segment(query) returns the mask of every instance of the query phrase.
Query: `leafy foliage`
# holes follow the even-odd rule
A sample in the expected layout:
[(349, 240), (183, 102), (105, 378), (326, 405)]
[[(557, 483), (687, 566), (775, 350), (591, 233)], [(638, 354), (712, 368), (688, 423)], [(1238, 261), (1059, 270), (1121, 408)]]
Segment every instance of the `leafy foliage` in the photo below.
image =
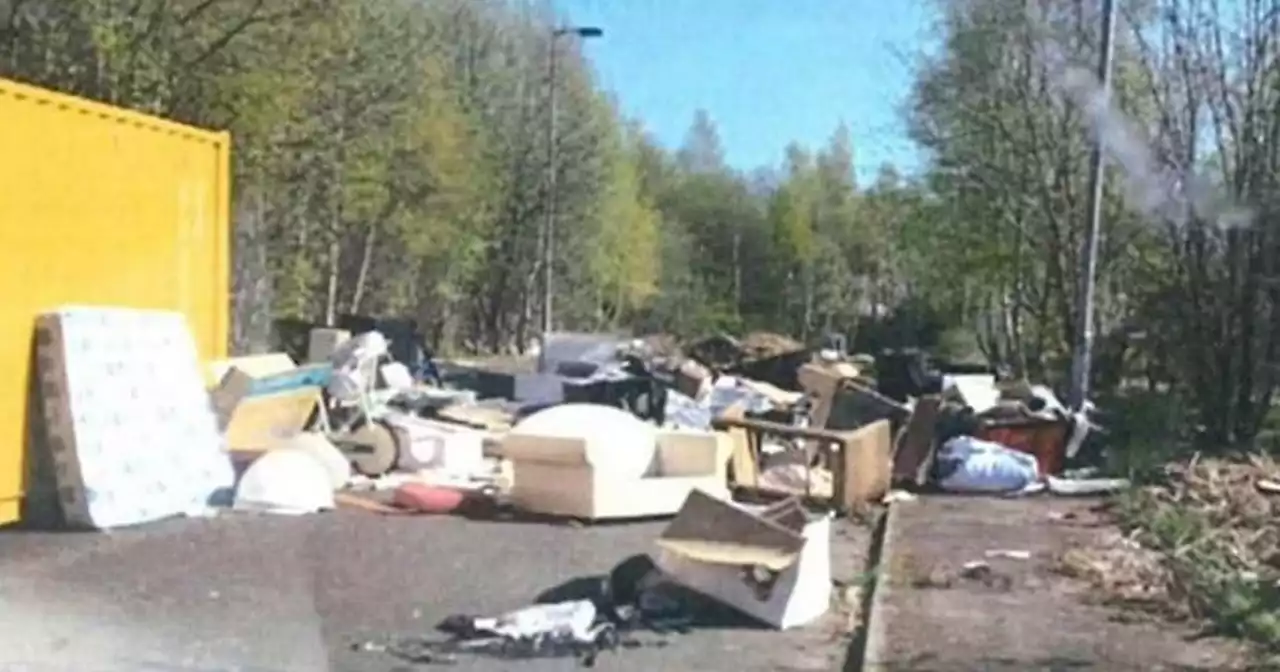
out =
[[(1099, 53), (1099, 1), (961, 0), (937, 3), (939, 49), (921, 58), (905, 117), (928, 166), (910, 177), (886, 165), (871, 185), (855, 182), (856, 140), (841, 123), (822, 147), (789, 146), (781, 164), (747, 174), (729, 165), (712, 114), (695, 112), (682, 148), (660, 147), (600, 89), (575, 37), (552, 38), (553, 11), (531, 0), (10, 0), (0, 3), (0, 74), (234, 133), (236, 339), (239, 350), (263, 347), (263, 316), (330, 317), (348, 311), (407, 314), (428, 326), (437, 347), (495, 351), (523, 348), (540, 322), (543, 250), (552, 245), (557, 327), (694, 333), (765, 328), (813, 341), (827, 330), (862, 336), (861, 342), (909, 341), (946, 347), (955, 357), (981, 356), (1038, 380), (1060, 381), (1077, 327), (1080, 254), (1088, 212), (1088, 139), (1103, 132), (1113, 150), (1103, 204), (1104, 231), (1099, 270), (1097, 388), (1105, 395), (1136, 382), (1182, 399), (1189, 433), (1205, 447), (1251, 440), (1271, 404), (1280, 341), (1273, 218), (1280, 151), (1277, 117), (1280, 23), (1274, 0), (1244, 0), (1231, 6), (1185, 0), (1125, 2), (1116, 45), (1113, 111), (1094, 105), (1079, 84)], [(554, 240), (545, 239), (554, 195)]]

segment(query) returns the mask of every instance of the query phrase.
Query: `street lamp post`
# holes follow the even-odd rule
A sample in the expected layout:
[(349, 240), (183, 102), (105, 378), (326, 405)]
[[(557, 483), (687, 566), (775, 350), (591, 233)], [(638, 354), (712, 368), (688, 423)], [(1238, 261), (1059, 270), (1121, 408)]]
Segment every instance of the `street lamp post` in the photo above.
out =
[[(1077, 306), (1079, 323), (1072, 363), (1069, 402), (1073, 409), (1080, 410), (1088, 399), (1095, 337), (1095, 299), (1099, 244), (1105, 181), (1105, 137), (1099, 129), (1095, 136), (1090, 159), (1090, 207), (1087, 231), (1081, 254), (1081, 279)], [(1114, 52), (1114, 0), (1103, 0), (1101, 38), (1098, 73), (1102, 96), (1108, 101), (1111, 94), (1111, 75)]]
[(557, 162), (557, 123), (558, 119), (557, 98), (557, 44), (560, 38), (566, 36), (575, 36), (582, 40), (603, 37), (603, 30), (597, 27), (581, 26), (576, 27), (566, 26), (553, 29), (549, 49), (549, 113), (547, 131), (548, 157), (547, 196), (546, 219), (542, 239), (543, 288), (542, 331), (544, 335), (552, 331), (553, 323), (553, 291), (556, 223), (558, 169)]

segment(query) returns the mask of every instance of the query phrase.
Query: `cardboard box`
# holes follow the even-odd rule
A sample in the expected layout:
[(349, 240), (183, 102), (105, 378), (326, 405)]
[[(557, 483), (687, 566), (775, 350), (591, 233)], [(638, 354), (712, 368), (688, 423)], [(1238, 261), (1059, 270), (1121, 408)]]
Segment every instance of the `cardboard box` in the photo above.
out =
[(309, 335), (307, 359), (309, 363), (317, 363), (328, 362), (339, 347), (351, 338), (352, 334), (349, 330), (323, 327), (318, 327), (311, 330)]
[(215, 375), (222, 371), (219, 384), (211, 393), (213, 405), (229, 448), (236, 451), (264, 451), (277, 444), (278, 440), (304, 430), (322, 398), (322, 391), (332, 376), (332, 368), (328, 363), (298, 367), (287, 354), (274, 353), (232, 359), (212, 364), (210, 368)]
[(655, 564), (672, 580), (774, 628), (785, 629), (806, 625), (827, 613), (831, 597), (830, 516), (810, 514), (794, 497), (765, 508), (754, 508), (721, 499), (701, 491), (691, 492), (675, 519), (656, 542), (660, 550)]
[(674, 515), (693, 490), (700, 489), (728, 498), (727, 465), (731, 447), (728, 437), (722, 433), (685, 430), (662, 430), (657, 433), (654, 459), (646, 475), (640, 478), (621, 478), (596, 470), (586, 459), (586, 443), (581, 439), (546, 436), (510, 435), (503, 441), (502, 454), (511, 464), (512, 486), (510, 497), (514, 504), (530, 512), (595, 520)]

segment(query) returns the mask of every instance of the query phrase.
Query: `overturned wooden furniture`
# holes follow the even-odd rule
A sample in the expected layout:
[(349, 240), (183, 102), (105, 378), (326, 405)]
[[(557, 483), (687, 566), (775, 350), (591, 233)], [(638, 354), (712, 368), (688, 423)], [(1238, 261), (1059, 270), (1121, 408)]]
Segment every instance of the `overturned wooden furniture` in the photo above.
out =
[[(758, 476), (762, 445), (766, 435), (786, 440), (803, 440), (807, 468), (824, 467), (832, 473), (832, 491), (827, 498), (812, 492), (812, 479), (806, 479), (805, 497), (838, 511), (848, 512), (868, 503), (880, 502), (889, 490), (892, 468), (892, 435), (889, 420), (880, 420), (852, 430), (817, 430), (746, 418), (721, 416), (712, 423), (716, 430), (728, 432), (734, 442), (734, 486), (745, 491), (760, 491)], [(740, 464), (747, 462), (748, 457), (753, 468), (743, 473), (738, 471)]]
[(812, 401), (811, 421), (813, 426), (827, 429), (844, 430), (863, 426), (885, 418), (891, 422), (891, 429), (895, 431), (905, 422), (911, 411), (907, 407), (876, 392), (871, 381), (858, 377), (848, 377), (840, 367), (811, 363), (801, 367), (798, 376), (800, 384)]
[(896, 435), (893, 462), (893, 482), (920, 487), (928, 481), (933, 462), (936, 445), (936, 428), (941, 411), (941, 395), (926, 395), (918, 399), (906, 424)]

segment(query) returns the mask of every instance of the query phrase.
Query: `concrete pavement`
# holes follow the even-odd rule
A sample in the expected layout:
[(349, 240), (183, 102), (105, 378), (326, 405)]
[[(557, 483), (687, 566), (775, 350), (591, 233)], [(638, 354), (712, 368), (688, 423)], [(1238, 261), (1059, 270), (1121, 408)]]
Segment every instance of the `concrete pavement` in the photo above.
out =
[[(205, 520), (175, 520), (112, 533), (0, 533), (0, 669), (22, 671), (242, 670), (246, 672), (389, 671), (407, 668), (385, 654), (351, 651), (352, 642), (395, 634), (430, 633), (435, 623), (448, 614), (499, 612), (531, 603), (540, 592), (574, 578), (605, 572), (626, 555), (648, 551), (663, 523), (648, 522), (580, 528), (529, 522), (483, 522), (447, 517), (392, 517), (346, 510), (303, 518), (231, 515)], [(848, 647), (848, 614), (835, 614), (810, 628), (784, 633), (752, 629), (700, 631), (666, 638), (667, 645), (601, 655), (597, 670), (695, 669), (708, 671), (840, 670)], [(869, 531), (841, 522), (834, 553), (837, 578), (851, 580), (861, 569)], [(560, 670), (574, 666), (566, 660), (509, 661), (477, 659), (460, 661), (459, 668), (481, 670)]]
[[(1092, 547), (1114, 528), (1094, 510), (1096, 501), (1045, 497), (1016, 499), (935, 495), (896, 505), (887, 526), (881, 559), (882, 575), (875, 592), (865, 671), (959, 672), (985, 670), (1206, 671), (1237, 669), (1246, 653), (1238, 643), (1199, 636), (1189, 624), (1161, 623), (1153, 618), (1119, 618), (1119, 611), (1102, 603), (1085, 582), (1062, 575), (1062, 556), (1068, 549)], [(989, 568), (965, 573), (965, 563), (987, 561)], [(1025, 553), (1027, 557), (998, 557), (1001, 550)]]

